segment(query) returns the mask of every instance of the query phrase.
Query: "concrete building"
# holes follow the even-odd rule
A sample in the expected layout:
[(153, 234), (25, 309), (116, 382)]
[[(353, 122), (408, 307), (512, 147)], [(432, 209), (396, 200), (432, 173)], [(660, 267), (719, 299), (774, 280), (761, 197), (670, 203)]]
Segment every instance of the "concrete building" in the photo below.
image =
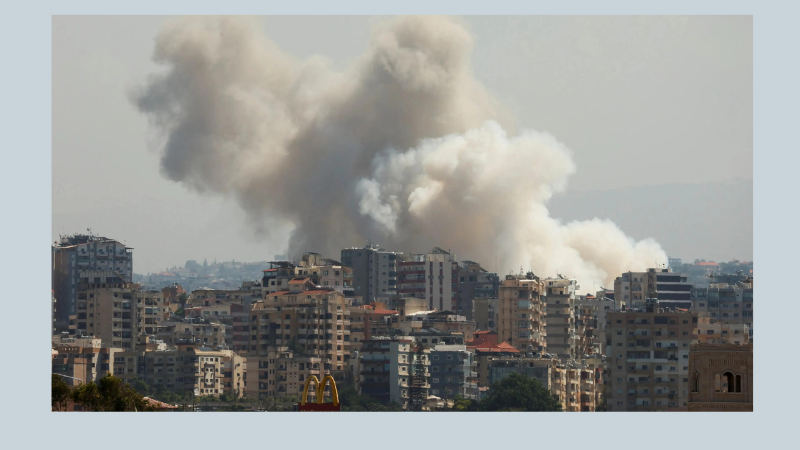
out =
[(457, 300), (457, 313), (466, 316), (467, 320), (475, 320), (473, 314), (475, 310), (474, 301), (477, 299), (496, 299), (500, 282), (500, 280), (496, 273), (489, 272), (477, 263), (472, 261), (463, 261), (458, 264), (457, 279), (458, 277)]
[(577, 351), (578, 343), (575, 327), (575, 294), (578, 287), (576, 280), (559, 277), (557, 278), (548, 278), (543, 281), (546, 291), (546, 296), (542, 297), (545, 303), (546, 321), (546, 334), (547, 352), (563, 360), (573, 359), (580, 356)]
[(246, 381), (245, 376), (246, 362), (245, 358), (229, 350), (213, 350), (207, 347), (198, 346), (191, 342), (183, 342), (174, 347), (159, 346), (152, 350), (129, 351), (117, 353), (114, 359), (114, 374), (127, 383), (131, 383), (135, 378), (141, 379), (151, 386), (161, 385), (172, 391), (189, 391), (199, 397), (226, 393), (243, 396), (245, 392)]
[(424, 387), (427, 391), (430, 387), (430, 349), (425, 348), (421, 352), (417, 352), (413, 346), (413, 340), (408, 338), (393, 339), (387, 338), (374, 338), (363, 342), (360, 358), (361, 367), (360, 380), (361, 393), (369, 396), (375, 400), (384, 404), (395, 402), (404, 409), (408, 409), (410, 399), (412, 368), (414, 362), (417, 358), (422, 362), (425, 368), (425, 372), (420, 374), (426, 381)]
[(352, 268), (342, 265), (339, 261), (323, 258), (318, 253), (308, 252), (303, 255), (301, 260), (295, 263), (294, 270), (296, 276), (308, 276), (314, 284), (326, 288), (331, 288), (342, 293), (347, 297), (352, 297), (356, 294), (353, 285), (353, 273)]
[(137, 341), (138, 329), (137, 286), (127, 282), (117, 272), (104, 270), (105, 271), (82, 271), (81, 276), (76, 282), (76, 295), (75, 314), (71, 317), (69, 326), (71, 333), (77, 336), (86, 335), (100, 338), (107, 345), (128, 350), (134, 350)]
[(162, 322), (157, 328), (154, 338), (172, 346), (176, 345), (180, 342), (191, 342), (198, 346), (208, 347), (215, 350), (220, 349), (224, 349), (227, 345), (227, 339), (226, 328), (224, 324), (212, 322), (205, 320), (193, 320), (187, 319), (182, 322)]
[(382, 304), (374, 303), (371, 305), (353, 306), (347, 307), (350, 314), (350, 344), (349, 348), (351, 353), (360, 351), (363, 342), (374, 337), (389, 337), (391, 334), (391, 323), (386, 319), (392, 316), (400, 316), (398, 311), (382, 309)]
[(57, 300), (55, 317), (57, 331), (65, 331), (68, 327), (69, 317), (78, 313), (76, 309), (79, 279), (81, 271), (113, 271), (118, 273), (123, 282), (132, 282), (132, 253), (133, 249), (115, 240), (90, 234), (76, 234), (60, 237), (60, 241), (54, 243), (52, 247), (52, 289)]
[(95, 382), (106, 375), (113, 372), (113, 362), (116, 355), (124, 350), (120, 348), (104, 347), (101, 339), (92, 337), (80, 338), (65, 336), (60, 336), (53, 339), (51, 361), (52, 373), (63, 375), (63, 379), (68, 385), (73, 386)]
[(490, 331), (476, 331), (472, 340), (466, 343), (466, 348), (474, 354), (475, 363), (475, 368), (478, 378), (478, 384), (479, 388), (484, 388), (490, 386), (489, 377), (489, 367), (493, 358), (508, 358), (517, 356), (521, 356), (519, 351), (509, 344), (504, 342), (498, 343), (498, 336), (496, 332)]
[(349, 372), (347, 365), (349, 360), (350, 326), (348, 300), (338, 290), (317, 288), (308, 278), (295, 278), (288, 283), (289, 290), (268, 294), (265, 299), (256, 302), (252, 308), (250, 324), (250, 346), (248, 352), (249, 367), (258, 372), (259, 385), (265, 385), (266, 389), (251, 389), (262, 395), (274, 395), (276, 382), (269, 373), (257, 368), (269, 359), (276, 359), (276, 355), (284, 347), (299, 356), (310, 356), (319, 357), (324, 373), (331, 373), (337, 381), (343, 380)]
[(428, 303), (428, 309), (445, 310), (451, 311), (458, 310), (458, 283), (459, 265), (456, 260), (456, 256), (438, 247), (434, 247), (428, 254), (413, 254), (404, 261), (398, 263), (398, 293), (425, 299)]
[(477, 330), (487, 330), (496, 331), (496, 320), (498, 312), (498, 297), (492, 298), (473, 298), (472, 302), (473, 306), (473, 311), (472, 316)]
[(608, 386), (607, 406), (609, 411), (685, 411), (688, 406), (689, 372), (689, 351), (694, 337), (693, 333), (697, 320), (697, 314), (660, 308), (657, 302), (651, 301), (645, 309), (607, 313), (607, 342), (606, 369), (605, 380)]
[(586, 355), (600, 354), (605, 355), (607, 338), (606, 333), (606, 316), (609, 312), (613, 312), (616, 305), (615, 301), (606, 297), (598, 297), (590, 295), (576, 297), (575, 301), (576, 321), (576, 334), (578, 341), (579, 354)]
[[(687, 276), (673, 273), (669, 269), (661, 268), (651, 268), (644, 272), (628, 272), (615, 279), (614, 288), (616, 301), (625, 303), (630, 308), (636, 309), (644, 307), (647, 299), (658, 299), (662, 305), (677, 308), (691, 308), (691, 292), (692, 284), (687, 282)], [(618, 304), (616, 309), (621, 309), (621, 304)]]
[(455, 345), (437, 344), (430, 350), (430, 369), (431, 373), (430, 394), (444, 399), (445, 403), (457, 396), (472, 399), (478, 399), (478, 375), (476, 371), (476, 363), (473, 352), (467, 350), (466, 344)]
[(397, 266), (398, 260), (402, 259), (403, 253), (387, 251), (374, 244), (368, 244), (363, 248), (350, 248), (341, 250), (341, 265), (352, 268), (353, 278), (354, 296), (361, 297), (363, 303), (365, 304), (386, 299), (391, 296), (397, 294)]
[(722, 322), (733, 324), (747, 324), (751, 340), (753, 336), (753, 278), (748, 278), (735, 284), (721, 283), (712, 283), (706, 288), (694, 288), (691, 292), (693, 305), (692, 309), (697, 312), (700, 317), (706, 317), (710, 319), (711, 323)]
[(260, 298), (264, 299), (267, 295), (288, 289), (288, 282), (296, 277), (293, 263), (286, 261), (274, 261), (270, 263), (270, 268), (263, 271), (263, 275), (261, 285), (261, 294)]
[(723, 345), (695, 344), (691, 347), (689, 359), (689, 369), (691, 380), (691, 388), (688, 407), (688, 411), (753, 411), (753, 344), (743, 345)]
[(722, 344), (745, 345), (750, 344), (750, 337), (748, 325), (741, 323), (733, 323), (712, 321), (710, 317), (698, 317), (698, 322), (694, 331), (696, 343), (705, 344)]
[(546, 350), (545, 305), (544, 301), (545, 291), (544, 283), (532, 274), (532, 272), (525, 276), (508, 275), (499, 288), (499, 298), (498, 303), (499, 311), (496, 326), (500, 342), (507, 342), (522, 352), (542, 352)]

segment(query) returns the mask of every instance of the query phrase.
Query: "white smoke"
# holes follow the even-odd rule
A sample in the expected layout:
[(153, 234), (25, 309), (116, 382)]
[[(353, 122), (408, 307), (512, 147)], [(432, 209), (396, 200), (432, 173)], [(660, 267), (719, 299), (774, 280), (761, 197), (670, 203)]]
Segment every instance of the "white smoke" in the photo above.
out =
[(422, 251), (435, 244), (488, 265), (497, 258), (501, 272), (521, 266), (545, 277), (560, 273), (578, 278), (585, 287), (591, 283), (609, 285), (619, 273), (666, 262), (666, 255), (653, 240), (634, 242), (609, 221), (594, 220), (563, 225), (549, 216), (545, 203), (563, 188), (575, 168), (570, 151), (550, 135), (526, 130), (509, 138), (504, 129), (514, 134), (513, 121), (474, 78), (470, 68), (471, 36), (457, 21), (438, 17), (406, 17), (389, 20), (374, 31), (369, 50), (345, 72), (336, 74), (320, 56), (302, 62), (280, 51), (250, 18), (184, 18), (165, 28), (157, 38), (154, 60), (167, 67), (131, 97), (163, 137), (162, 170), (167, 177), (198, 191), (232, 195), (248, 211), (255, 226), (277, 219), (295, 224), (288, 252), (317, 251), (334, 256), (344, 246), (357, 245), (369, 239), (399, 251)]

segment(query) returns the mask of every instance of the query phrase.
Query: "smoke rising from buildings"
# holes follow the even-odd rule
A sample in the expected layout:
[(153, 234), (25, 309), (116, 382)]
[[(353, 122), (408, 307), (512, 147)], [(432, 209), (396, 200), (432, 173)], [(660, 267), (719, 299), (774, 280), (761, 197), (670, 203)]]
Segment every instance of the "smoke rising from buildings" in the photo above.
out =
[(231, 196), (246, 210), (255, 227), (269, 233), (269, 224), (288, 223), (294, 226), (288, 248), (290, 255), (310, 250), (336, 256), (342, 246), (360, 245), (369, 239), (397, 251), (425, 251), (433, 245), (449, 248), (492, 269), (496, 259), (500, 273), (525, 267), (544, 277), (558, 273), (579, 279), (584, 288), (611, 284), (618, 273), (666, 263), (666, 255), (654, 240), (635, 242), (609, 221), (599, 219), (563, 224), (548, 215), (547, 200), (564, 188), (575, 167), (569, 150), (550, 135), (528, 130), (517, 132), (513, 120), (471, 74), (471, 36), (456, 20), (437, 17), (407, 17), (391, 19), (374, 28), (369, 49), (345, 71), (336, 73), (322, 56), (301, 61), (279, 50), (251, 18), (183, 18), (165, 27), (156, 40), (154, 60), (166, 70), (153, 76), (130, 97), (161, 137), (161, 166), (164, 176), (198, 192)]

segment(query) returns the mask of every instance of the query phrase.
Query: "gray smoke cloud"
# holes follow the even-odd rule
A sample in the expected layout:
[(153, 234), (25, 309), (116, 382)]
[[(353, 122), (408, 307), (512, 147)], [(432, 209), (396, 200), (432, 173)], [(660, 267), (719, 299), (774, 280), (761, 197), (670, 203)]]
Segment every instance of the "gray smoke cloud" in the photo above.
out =
[(575, 169), (570, 151), (550, 135), (529, 130), (516, 133), (514, 121), (470, 73), (471, 35), (454, 19), (435, 17), (403, 17), (389, 20), (374, 29), (368, 50), (347, 70), (336, 73), (322, 56), (301, 61), (283, 52), (267, 38), (256, 21), (246, 18), (185, 18), (166, 25), (157, 38), (153, 60), (167, 69), (150, 77), (143, 87), (132, 94), (132, 100), (163, 139), (161, 163), (163, 175), (198, 192), (225, 195), (236, 199), (248, 213), (254, 226), (267, 233), (276, 221), (292, 224), (289, 254), (312, 250), (335, 256), (343, 246), (359, 245), (369, 239), (398, 251), (423, 251), (436, 244), (492, 267), (496, 259), (501, 272), (522, 266), (546, 277), (557, 272), (577, 278), (584, 284), (610, 285), (619, 273), (666, 263), (666, 255), (654, 240), (633, 241), (611, 222), (598, 219), (564, 224), (550, 217), (545, 203), (563, 188)]

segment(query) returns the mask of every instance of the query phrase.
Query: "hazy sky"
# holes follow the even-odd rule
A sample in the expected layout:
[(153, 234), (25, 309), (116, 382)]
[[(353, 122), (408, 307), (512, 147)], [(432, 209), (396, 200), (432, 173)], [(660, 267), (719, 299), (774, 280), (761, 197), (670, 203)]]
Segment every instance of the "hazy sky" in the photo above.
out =
[[(474, 39), (472, 63), (476, 78), (514, 115), (518, 129), (530, 128), (551, 133), (573, 151), (578, 172), (569, 179), (568, 191), (606, 190), (675, 183), (701, 183), (752, 178), (753, 46), (751, 17), (470, 17), (462, 18)], [(196, 194), (160, 176), (158, 151), (148, 130), (147, 120), (128, 100), (129, 89), (142, 84), (149, 74), (163, 70), (151, 61), (155, 36), (169, 18), (163, 17), (54, 17), (53, 25), (53, 241), (61, 234), (91, 230), (134, 246), (134, 272), (157, 271), (189, 259), (268, 260), (285, 249), (286, 236), (277, 232), (270, 241), (254, 235), (247, 227), (244, 214), (232, 200)], [(341, 69), (367, 49), (371, 26), (381, 18), (357, 17), (267, 17), (262, 19), (265, 34), (285, 51), (301, 59), (318, 54), (329, 58)], [(723, 257), (712, 254), (683, 254), (684, 259)], [(718, 255), (730, 255), (728, 247), (742, 244), (720, 244)], [(752, 238), (749, 247), (736, 254), (752, 255)], [(341, 243), (349, 247), (361, 242)]]

